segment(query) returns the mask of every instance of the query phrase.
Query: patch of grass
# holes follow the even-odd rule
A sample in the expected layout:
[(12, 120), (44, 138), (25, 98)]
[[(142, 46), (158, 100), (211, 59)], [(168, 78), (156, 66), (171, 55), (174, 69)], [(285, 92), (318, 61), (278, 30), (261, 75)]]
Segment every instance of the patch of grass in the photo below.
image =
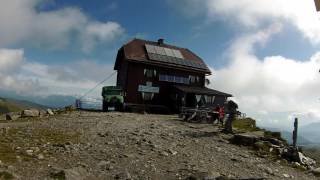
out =
[(5, 163), (14, 163), (16, 160), (16, 155), (17, 155), (10, 145), (7, 143), (0, 143), (0, 160)]
[(237, 129), (240, 130), (242, 130), (248, 132), (258, 131), (261, 130), (260, 128), (256, 127), (256, 121), (254, 119), (250, 118), (242, 118), (240, 119), (236, 119), (232, 122), (232, 126)]
[(24, 128), (11, 128), (1, 135), (0, 136), (0, 160), (7, 164), (14, 164), (17, 160), (16, 156), (20, 156), (23, 161), (30, 161), (34, 159), (23, 152), (25, 151), (18, 151), (14, 149), (19, 146), (23, 149), (26, 149), (32, 147), (41, 147), (41, 144), (46, 144), (48, 141), (52, 144), (65, 144), (69, 142), (74, 143), (78, 143), (80, 133), (76, 132), (67, 132), (62, 130), (47, 128), (37, 128), (32, 130)]
[(256, 122), (254, 119), (250, 118), (240, 118), (242, 119), (237, 119), (233, 121), (233, 127), (238, 130), (244, 132), (257, 132), (262, 133), (261, 135), (266, 138), (272, 138), (280, 140), (283, 144), (287, 145), (288, 144), (286, 140), (281, 137), (281, 133), (279, 132), (274, 132), (263, 129), (256, 126)]
[(0, 180), (10, 180), (14, 179), (14, 177), (11, 173), (4, 171), (0, 171)]
[(282, 139), (281, 137), (281, 133), (279, 132), (274, 132), (265, 130), (264, 132), (264, 136), (267, 138), (271, 138)]
[(63, 144), (69, 142), (76, 142), (78, 139), (80, 134), (75, 132), (67, 132), (60, 130), (54, 129), (50, 129), (44, 128), (46, 129), (39, 129), (35, 130), (33, 134), (33, 138), (36, 138), (40, 139), (45, 142), (55, 143), (59, 144)]
[(286, 145), (288, 145), (288, 143), (283, 137), (282, 139), (281, 132), (276, 132), (268, 131), (263, 129), (264, 131), (264, 137), (267, 138), (273, 138), (277, 139), (281, 141)]

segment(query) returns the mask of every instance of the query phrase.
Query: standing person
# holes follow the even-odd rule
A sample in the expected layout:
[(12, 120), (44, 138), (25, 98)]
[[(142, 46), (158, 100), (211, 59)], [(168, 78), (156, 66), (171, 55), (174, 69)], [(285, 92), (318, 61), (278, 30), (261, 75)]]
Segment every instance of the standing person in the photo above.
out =
[(227, 112), (229, 115), (225, 124), (224, 131), (224, 132), (228, 133), (232, 133), (233, 132), (232, 129), (232, 122), (234, 119), (237, 112), (238, 106), (234, 101), (230, 100), (227, 103), (227, 110), (228, 110)]
[(219, 113), (218, 115), (219, 109), (219, 103), (216, 108), (215, 106), (214, 110), (213, 108), (212, 119), (212, 123), (214, 124), (216, 120), (220, 119), (219, 118)]
[(221, 124), (222, 126), (223, 124), (223, 120), (225, 116), (225, 114), (224, 107), (222, 106), (220, 106), (218, 111), (219, 115), (219, 121)]

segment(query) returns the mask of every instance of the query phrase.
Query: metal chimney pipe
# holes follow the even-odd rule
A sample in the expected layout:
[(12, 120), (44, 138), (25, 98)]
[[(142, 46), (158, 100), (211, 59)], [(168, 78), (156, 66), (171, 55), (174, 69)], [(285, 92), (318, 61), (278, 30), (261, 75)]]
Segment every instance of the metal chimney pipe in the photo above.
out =
[(164, 44), (164, 39), (163, 38), (159, 38), (158, 41), (159, 46), (160, 45)]

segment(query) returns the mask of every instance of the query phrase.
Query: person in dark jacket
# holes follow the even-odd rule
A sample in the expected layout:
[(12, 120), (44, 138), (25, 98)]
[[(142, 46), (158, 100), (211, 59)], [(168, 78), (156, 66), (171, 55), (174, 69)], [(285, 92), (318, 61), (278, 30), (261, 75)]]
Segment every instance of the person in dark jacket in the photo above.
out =
[(226, 106), (227, 106), (227, 110), (228, 116), (226, 123), (225, 122), (224, 132), (228, 133), (232, 133), (233, 132), (232, 127), (232, 122), (234, 119), (237, 113), (238, 105), (234, 101), (230, 100), (228, 100)]

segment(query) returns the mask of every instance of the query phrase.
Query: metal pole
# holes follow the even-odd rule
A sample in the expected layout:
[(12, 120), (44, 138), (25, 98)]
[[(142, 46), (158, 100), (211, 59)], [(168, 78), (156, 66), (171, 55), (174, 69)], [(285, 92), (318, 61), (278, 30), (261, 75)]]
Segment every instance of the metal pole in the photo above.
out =
[(294, 123), (293, 138), (293, 147), (296, 148), (297, 146), (297, 142), (298, 128), (298, 118), (295, 118)]

